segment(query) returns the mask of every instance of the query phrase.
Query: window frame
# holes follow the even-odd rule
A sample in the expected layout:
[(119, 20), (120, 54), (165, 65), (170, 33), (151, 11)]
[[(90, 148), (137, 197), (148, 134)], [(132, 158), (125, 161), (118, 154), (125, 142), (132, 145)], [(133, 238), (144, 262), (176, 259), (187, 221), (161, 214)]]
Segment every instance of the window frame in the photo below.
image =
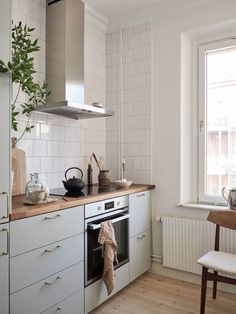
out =
[(197, 201), (200, 203), (208, 203), (216, 205), (225, 205), (226, 203), (225, 199), (221, 196), (210, 196), (205, 193), (206, 187), (205, 185), (206, 181), (206, 166), (207, 161), (206, 150), (206, 134), (205, 130), (206, 122), (206, 92), (206, 75), (207, 71), (206, 66), (206, 55), (208, 51), (213, 51), (222, 50), (234, 46), (236, 46), (236, 42), (235, 38), (227, 38), (216, 41), (208, 42), (197, 45), (197, 89), (198, 117), (198, 132), (197, 145), (198, 151), (197, 164), (198, 168), (197, 197)]

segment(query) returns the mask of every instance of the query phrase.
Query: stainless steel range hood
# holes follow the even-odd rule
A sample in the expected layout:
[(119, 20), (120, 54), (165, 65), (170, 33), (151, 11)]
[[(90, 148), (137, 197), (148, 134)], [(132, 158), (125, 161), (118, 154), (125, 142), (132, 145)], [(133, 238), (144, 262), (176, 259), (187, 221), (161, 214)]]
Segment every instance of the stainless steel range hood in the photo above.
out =
[(42, 107), (37, 108), (37, 111), (64, 116), (69, 118), (78, 119), (104, 117), (114, 115), (114, 111), (107, 111), (103, 108), (93, 106), (84, 103), (84, 16), (85, 12), (84, 3), (80, 0), (47, 0), (46, 23), (46, 81), (51, 94), (47, 99), (47, 105)]

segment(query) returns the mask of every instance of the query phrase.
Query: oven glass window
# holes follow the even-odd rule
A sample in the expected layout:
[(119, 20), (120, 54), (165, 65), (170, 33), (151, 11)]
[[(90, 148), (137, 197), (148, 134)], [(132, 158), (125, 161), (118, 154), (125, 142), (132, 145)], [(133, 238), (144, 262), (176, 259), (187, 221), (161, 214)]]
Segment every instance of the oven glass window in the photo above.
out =
[[(88, 228), (87, 233), (87, 283), (90, 283), (102, 277), (103, 269), (103, 265), (102, 246), (98, 242), (98, 237), (100, 229), (92, 230)], [(128, 218), (120, 221), (113, 223), (115, 233), (115, 237), (117, 242), (118, 248), (117, 256), (118, 264), (114, 263), (114, 267), (115, 269), (128, 262), (128, 222)], [(113, 219), (117, 216), (109, 217), (109, 219)], [(99, 223), (102, 221), (96, 221), (95, 223)]]

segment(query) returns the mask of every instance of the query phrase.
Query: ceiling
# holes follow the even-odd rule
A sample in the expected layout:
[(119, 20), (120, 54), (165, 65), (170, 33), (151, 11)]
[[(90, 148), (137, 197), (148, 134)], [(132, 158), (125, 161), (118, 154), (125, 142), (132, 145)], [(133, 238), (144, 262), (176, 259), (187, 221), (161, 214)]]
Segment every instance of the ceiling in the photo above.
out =
[(109, 18), (122, 15), (152, 4), (160, 2), (162, 0), (83, 0), (84, 2), (98, 11), (102, 14)]

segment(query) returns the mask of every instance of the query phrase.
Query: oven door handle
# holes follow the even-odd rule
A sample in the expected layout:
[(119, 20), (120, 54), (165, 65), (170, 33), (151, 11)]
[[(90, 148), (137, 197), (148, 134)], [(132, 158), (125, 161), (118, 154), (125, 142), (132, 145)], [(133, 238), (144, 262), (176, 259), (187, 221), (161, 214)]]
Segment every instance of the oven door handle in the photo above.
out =
[[(116, 223), (116, 222), (124, 220), (129, 218), (130, 216), (130, 214), (124, 214), (120, 216), (109, 221), (113, 222), (111, 223)], [(93, 230), (99, 229), (101, 226), (101, 224), (90, 224), (90, 223), (87, 225), (88, 229)]]

